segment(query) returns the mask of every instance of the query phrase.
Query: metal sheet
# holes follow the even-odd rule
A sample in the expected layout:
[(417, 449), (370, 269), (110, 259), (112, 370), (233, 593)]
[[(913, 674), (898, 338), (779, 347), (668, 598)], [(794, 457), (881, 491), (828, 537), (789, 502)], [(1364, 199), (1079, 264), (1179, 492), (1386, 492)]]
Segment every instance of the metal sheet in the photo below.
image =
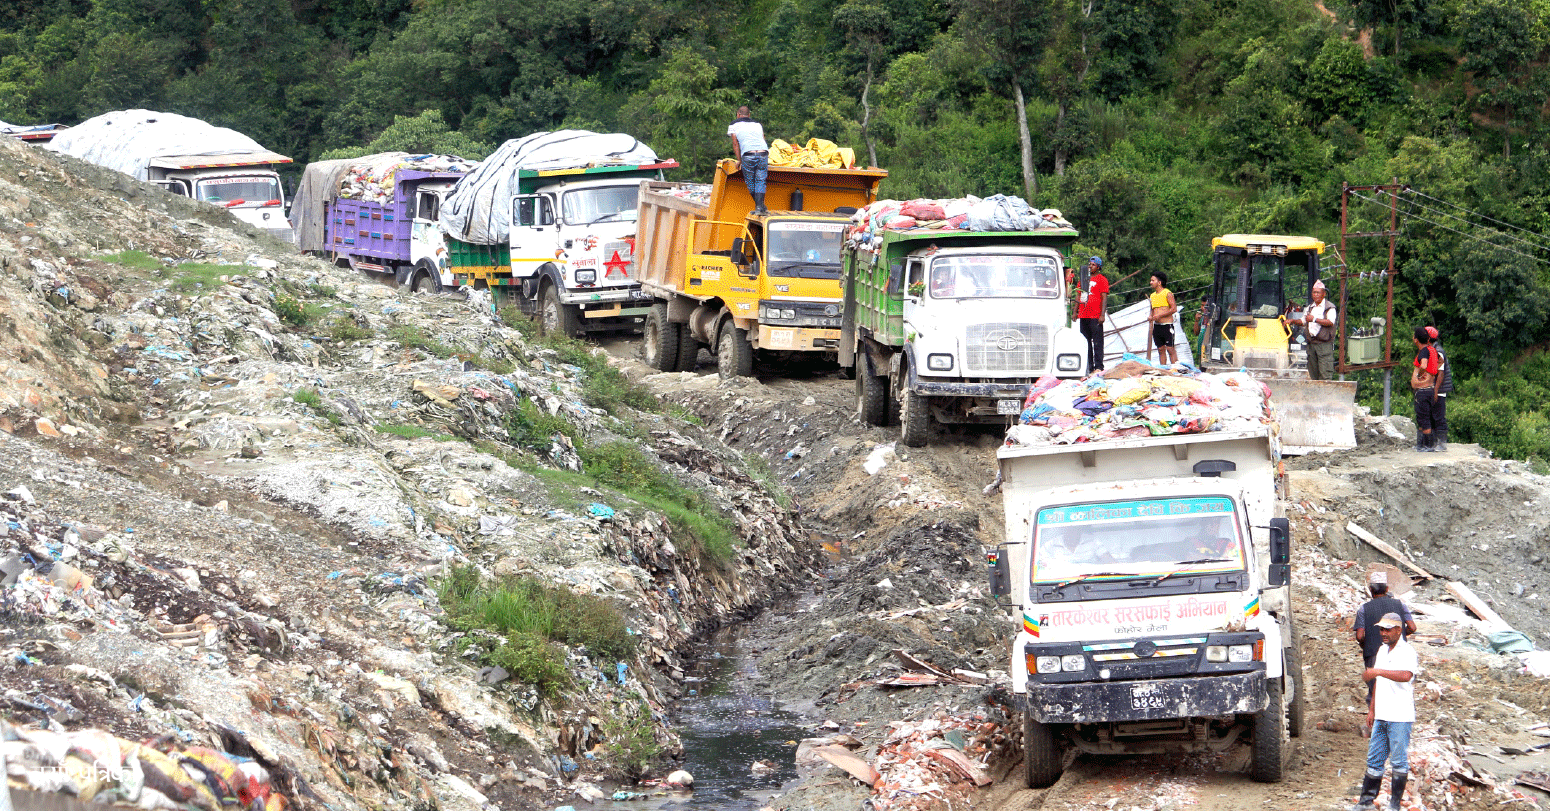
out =
[(1263, 381), (1271, 388), (1273, 404), (1280, 422), (1283, 454), (1295, 454), (1299, 451), (1352, 449), (1356, 446), (1354, 430), (1354, 404), (1357, 385), (1355, 381), (1319, 381), (1291, 378), (1270, 378)]

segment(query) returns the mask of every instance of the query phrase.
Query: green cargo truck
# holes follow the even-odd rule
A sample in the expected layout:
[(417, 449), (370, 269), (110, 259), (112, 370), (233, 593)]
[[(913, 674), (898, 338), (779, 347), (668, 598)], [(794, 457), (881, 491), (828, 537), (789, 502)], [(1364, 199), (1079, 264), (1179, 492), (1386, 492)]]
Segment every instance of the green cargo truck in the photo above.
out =
[(902, 442), (910, 446), (924, 445), (940, 423), (1008, 423), (1020, 413), (1028, 386), (1041, 376), (1081, 377), (1085, 368), (1085, 341), (1070, 320), (1064, 275), (1078, 234), (1073, 228), (991, 232), (915, 228), (885, 231), (870, 248), (846, 244), (840, 360), (843, 372), (855, 375), (863, 420), (882, 427), (897, 412)]

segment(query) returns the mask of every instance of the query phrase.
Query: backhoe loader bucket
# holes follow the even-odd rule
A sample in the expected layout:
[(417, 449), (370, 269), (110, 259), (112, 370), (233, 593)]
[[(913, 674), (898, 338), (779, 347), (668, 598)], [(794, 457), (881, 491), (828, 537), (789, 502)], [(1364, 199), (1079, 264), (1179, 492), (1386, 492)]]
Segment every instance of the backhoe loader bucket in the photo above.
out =
[(1273, 393), (1271, 399), (1280, 422), (1282, 453), (1286, 455), (1301, 455), (1315, 451), (1352, 449), (1356, 446), (1354, 430), (1354, 404), (1357, 386), (1356, 381), (1319, 381), (1295, 378), (1278, 377), (1264, 380)]

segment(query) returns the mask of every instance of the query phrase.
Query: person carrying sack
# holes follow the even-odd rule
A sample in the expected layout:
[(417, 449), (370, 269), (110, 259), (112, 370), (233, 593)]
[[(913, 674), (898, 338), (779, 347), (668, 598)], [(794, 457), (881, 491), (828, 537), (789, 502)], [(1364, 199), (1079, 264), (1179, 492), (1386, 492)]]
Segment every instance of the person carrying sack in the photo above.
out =
[(1304, 312), (1303, 316), (1293, 322), (1304, 325), (1307, 342), (1307, 369), (1310, 380), (1329, 380), (1334, 378), (1334, 340), (1338, 322), (1338, 310), (1327, 299), (1327, 289), (1322, 281), (1316, 281), (1311, 288), (1312, 301)]

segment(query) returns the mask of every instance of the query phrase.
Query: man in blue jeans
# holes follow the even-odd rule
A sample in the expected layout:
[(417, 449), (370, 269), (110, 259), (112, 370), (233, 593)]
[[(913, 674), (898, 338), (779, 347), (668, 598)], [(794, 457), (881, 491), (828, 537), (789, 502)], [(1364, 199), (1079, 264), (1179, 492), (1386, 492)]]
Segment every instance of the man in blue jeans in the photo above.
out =
[(1383, 642), (1378, 651), (1373, 666), (1364, 669), (1363, 680), (1375, 684), (1367, 718), (1371, 733), (1365, 773), (1360, 797), (1351, 811), (1366, 811), (1373, 808), (1380, 789), (1386, 760), (1391, 767), (1390, 811), (1399, 811), (1408, 779), (1408, 749), (1411, 731), (1415, 719), (1414, 698), (1414, 678), (1419, 672), (1418, 657), (1413, 647), (1402, 638), (1403, 621), (1397, 613), (1387, 613), (1376, 623)]
[(745, 183), (755, 203), (754, 214), (761, 215), (769, 214), (764, 202), (768, 172), (768, 146), (765, 140), (762, 125), (752, 119), (749, 107), (745, 105), (738, 108), (736, 118), (727, 131), (740, 164)]

